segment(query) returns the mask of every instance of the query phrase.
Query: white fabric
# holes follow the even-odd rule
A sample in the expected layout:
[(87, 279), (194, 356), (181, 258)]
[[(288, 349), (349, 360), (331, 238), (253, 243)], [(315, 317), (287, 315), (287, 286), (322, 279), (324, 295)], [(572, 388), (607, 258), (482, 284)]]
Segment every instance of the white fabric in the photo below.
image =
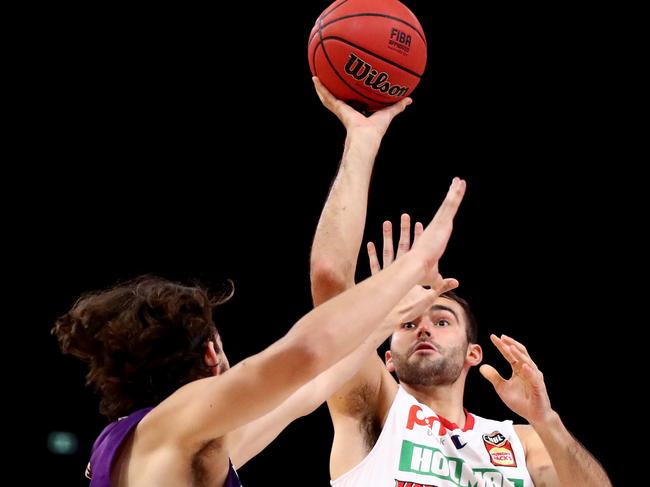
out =
[(435, 412), (409, 394), (400, 386), (378, 440), (372, 450), (360, 464), (331, 483), (335, 487), (534, 487), (527, 469), (523, 447), (510, 421), (499, 422), (468, 414), (465, 432), (458, 428), (451, 430), (442, 425)]

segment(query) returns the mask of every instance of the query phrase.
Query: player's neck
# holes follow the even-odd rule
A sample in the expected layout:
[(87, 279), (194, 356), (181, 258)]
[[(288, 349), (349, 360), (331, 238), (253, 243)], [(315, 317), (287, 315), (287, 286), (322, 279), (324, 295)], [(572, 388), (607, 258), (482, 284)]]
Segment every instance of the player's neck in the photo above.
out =
[(457, 380), (454, 384), (441, 386), (413, 386), (403, 383), (401, 384), (403, 388), (420, 402), (430, 407), (435, 413), (460, 427), (461, 429), (465, 427), (466, 418), (463, 406), (464, 381)]

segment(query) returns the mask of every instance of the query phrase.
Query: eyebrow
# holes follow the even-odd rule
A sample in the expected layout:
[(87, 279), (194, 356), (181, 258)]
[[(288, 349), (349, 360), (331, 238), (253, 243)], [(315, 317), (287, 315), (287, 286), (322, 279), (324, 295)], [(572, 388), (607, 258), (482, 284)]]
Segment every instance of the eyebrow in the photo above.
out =
[(456, 321), (459, 321), (458, 315), (457, 315), (456, 311), (451, 308), (447, 306), (441, 305), (433, 305), (430, 309), (430, 311), (447, 311), (449, 312), (455, 317)]

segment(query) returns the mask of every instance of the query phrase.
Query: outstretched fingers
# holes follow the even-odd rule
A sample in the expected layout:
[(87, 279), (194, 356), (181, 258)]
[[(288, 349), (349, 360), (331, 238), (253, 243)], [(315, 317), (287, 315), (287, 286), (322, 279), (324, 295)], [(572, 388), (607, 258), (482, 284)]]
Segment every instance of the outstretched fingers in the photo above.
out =
[(535, 373), (540, 374), (538, 370), (533, 368), (525, 362), (521, 368), (520, 373), (524, 380), (531, 384), (535, 384), (539, 382)]
[(431, 222), (418, 237), (416, 243), (412, 248), (424, 258), (423, 262), (427, 275), (437, 268), (438, 262), (444, 252), (452, 232), (453, 224), (453, 219), (459, 207), (465, 192), (465, 181), (455, 177), (446, 196)]
[(420, 222), (416, 222), (414, 229), (414, 237), (413, 242), (415, 243), (417, 240), (422, 234), (424, 230), (423, 224)]
[(429, 258), (432, 259), (431, 266), (435, 265), (437, 260), (443, 253), (451, 234), (453, 223), (453, 219), (456, 214), (465, 193), (465, 181), (458, 178), (454, 178), (446, 196), (431, 222), (418, 237), (418, 244), (429, 249), (431, 253)]
[(383, 269), (393, 263), (394, 258), (394, 254), (392, 230), (392, 223), (389, 221), (385, 221), (382, 228), (383, 232)]
[(519, 363), (512, 350), (508, 344), (504, 343), (502, 339), (491, 333), (490, 338), (493, 343), (503, 356), (509, 363), (514, 371), (516, 367), (518, 367)]
[(533, 371), (537, 371), (538, 369), (536, 365), (528, 355), (524, 353), (514, 345), (508, 345), (509, 351), (516, 361), (518, 365), (518, 371), (520, 371), (523, 366), (526, 365)]
[(455, 216), (464, 196), (466, 187), (466, 182), (458, 177), (455, 177), (442, 204), (434, 216), (434, 221), (441, 222), (451, 222)]
[[(410, 215), (406, 214), (401, 214), (400, 225), (400, 236), (398, 244), (397, 258), (405, 254), (409, 251), (411, 246), (410, 239), (411, 223), (410, 219)], [(392, 237), (391, 239), (391, 249), (392, 247)]]
[(518, 346), (512, 343), (514, 340), (504, 335), (500, 338), (493, 334), (489, 337), (497, 348), (507, 360), (511, 366), (514, 374), (519, 374), (528, 375), (525, 371), (525, 366), (532, 372), (537, 372), (538, 368), (527, 353), (524, 346), (517, 341)]
[[(367, 249), (371, 271), (373, 275), (392, 264), (395, 259), (400, 257), (408, 252), (411, 247), (411, 237), (410, 232), (411, 222), (410, 215), (406, 214), (401, 214), (400, 225), (400, 234), (397, 252), (395, 256), (393, 237), (392, 223), (388, 220), (384, 221), (382, 227), (383, 238), (382, 261), (380, 264), (376, 248), (373, 242), (368, 242)], [(417, 222), (415, 226), (414, 235), (414, 242), (423, 232), (424, 230), (421, 222)]]
[(369, 263), (372, 276), (380, 272), (381, 268), (378, 258), (375, 246), (373, 242), (368, 242), (367, 246), (367, 250), (369, 259)]
[(504, 334), (502, 334), (501, 338), (503, 342), (509, 345), (520, 352), (525, 358), (525, 362), (530, 364), (533, 369), (537, 369), (536, 365), (530, 356), (526, 348), (523, 344), (512, 338)]

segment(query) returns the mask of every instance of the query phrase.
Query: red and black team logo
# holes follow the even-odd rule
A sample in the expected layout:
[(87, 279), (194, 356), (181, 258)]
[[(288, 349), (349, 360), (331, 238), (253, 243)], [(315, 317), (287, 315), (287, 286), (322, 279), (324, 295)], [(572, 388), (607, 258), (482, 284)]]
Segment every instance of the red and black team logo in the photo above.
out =
[(482, 436), (486, 448), (490, 456), (492, 464), (496, 466), (516, 467), (517, 465), (512, 446), (508, 439), (498, 431)]

